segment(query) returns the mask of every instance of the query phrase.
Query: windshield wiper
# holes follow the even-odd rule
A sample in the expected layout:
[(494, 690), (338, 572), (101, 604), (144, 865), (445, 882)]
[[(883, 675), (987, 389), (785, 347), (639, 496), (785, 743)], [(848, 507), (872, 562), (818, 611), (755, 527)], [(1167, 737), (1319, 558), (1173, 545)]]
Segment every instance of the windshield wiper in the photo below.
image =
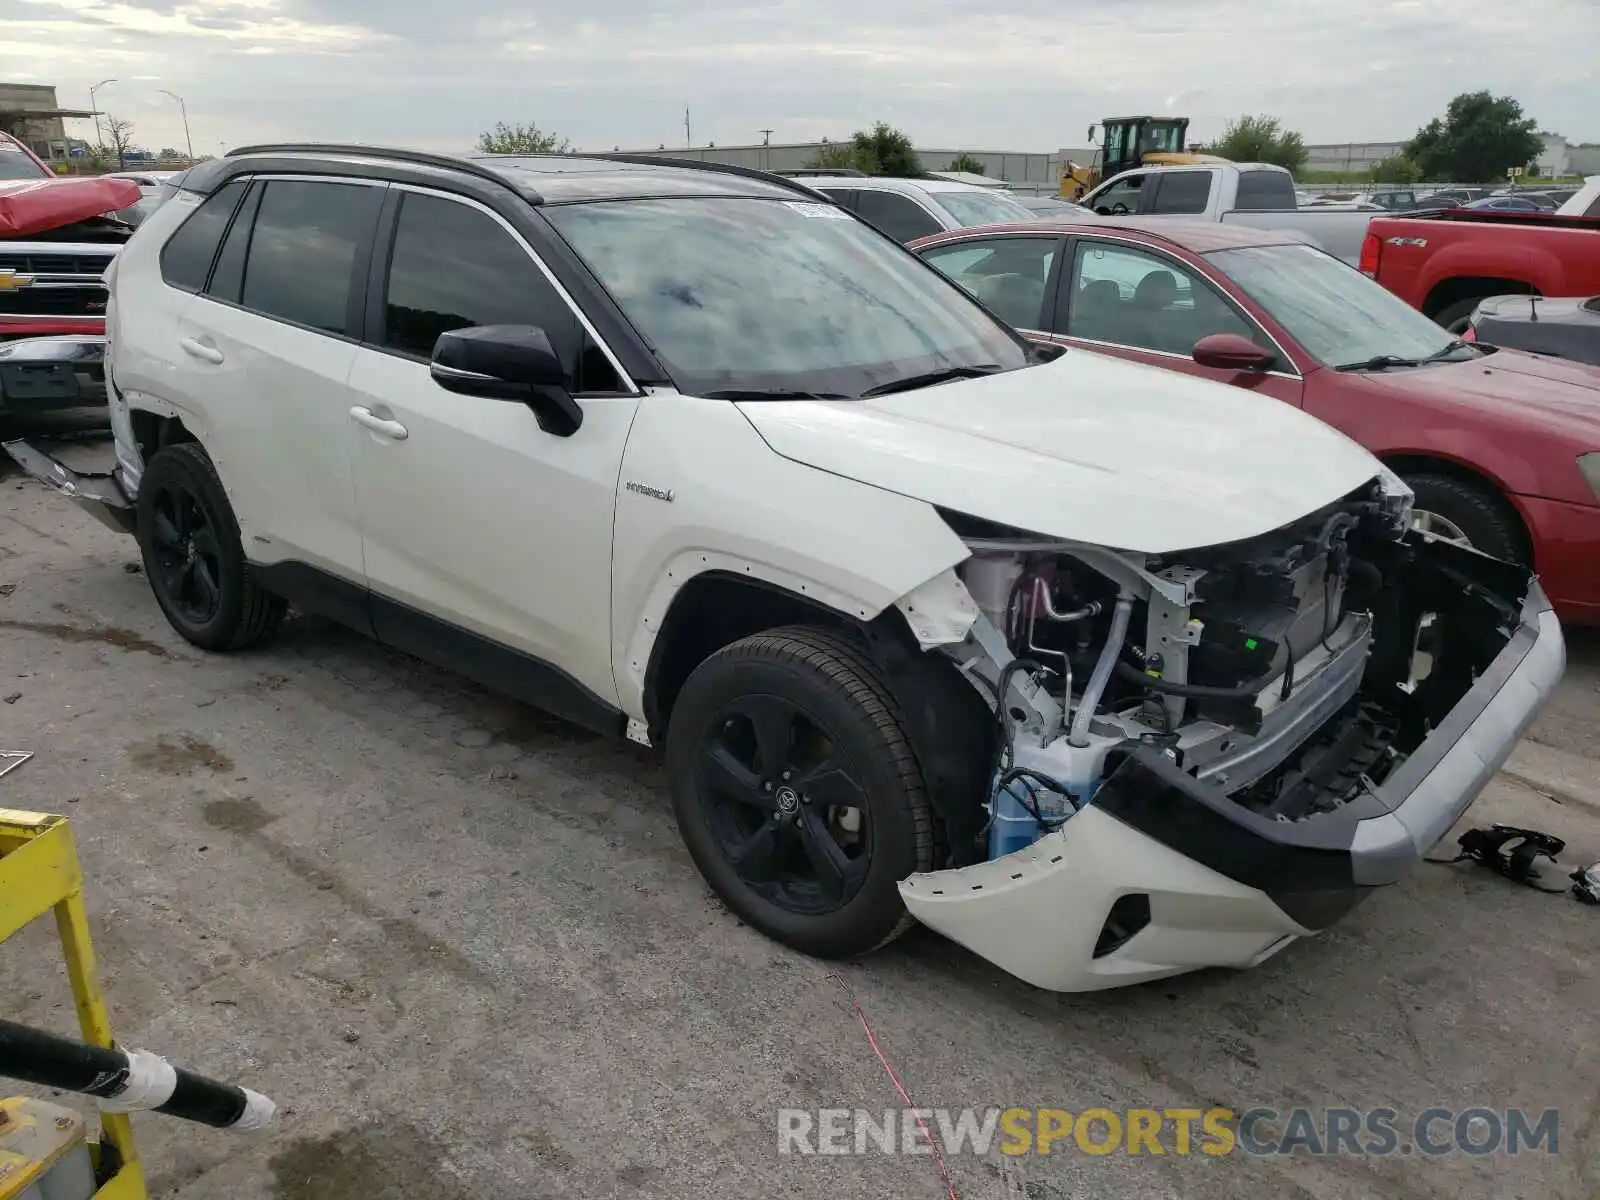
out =
[(1458, 338), (1453, 340), (1444, 348), (1421, 359), (1424, 363), (1440, 361), (1461, 350), (1471, 350), (1478, 354), (1478, 348), (1472, 344)]
[(1389, 354), (1382, 354), (1359, 362), (1340, 364), (1333, 368), (1338, 371), (1374, 371), (1394, 367), (1414, 367), (1420, 365), (1420, 360)]
[(1363, 361), (1338, 365), (1334, 369), (1340, 371), (1373, 371), (1396, 367), (1415, 367), (1426, 364), (1439, 362), (1462, 350), (1477, 350), (1472, 344), (1459, 339), (1453, 339), (1450, 343), (1440, 350), (1419, 358), (1410, 358), (1389, 354), (1378, 355)]
[(911, 390), (957, 379), (982, 377), (996, 373), (1004, 369), (998, 364), (991, 363), (982, 365), (951, 367), (911, 376), (872, 387), (861, 393), (862, 399)]
[(837, 393), (820, 393), (796, 389), (771, 388), (767, 389), (753, 388), (749, 389), (719, 389), (699, 393), (703, 398), (732, 401), (847, 400), (854, 397)]

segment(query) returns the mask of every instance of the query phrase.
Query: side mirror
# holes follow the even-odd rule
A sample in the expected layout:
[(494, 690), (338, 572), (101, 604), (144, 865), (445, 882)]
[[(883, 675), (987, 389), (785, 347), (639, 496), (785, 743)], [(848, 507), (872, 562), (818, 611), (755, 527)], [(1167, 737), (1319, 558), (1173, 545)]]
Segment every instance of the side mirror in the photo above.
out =
[(431, 377), (440, 386), (454, 393), (524, 403), (533, 411), (541, 429), (557, 436), (570, 436), (582, 425), (583, 411), (569, 391), (567, 375), (544, 330), (533, 326), (508, 325), (471, 327), (442, 333), (435, 343), (430, 366)]
[(1193, 346), (1192, 357), (1197, 364), (1217, 369), (1241, 372), (1256, 372), (1268, 370), (1276, 360), (1276, 355), (1241, 335), (1224, 333), (1205, 336)]

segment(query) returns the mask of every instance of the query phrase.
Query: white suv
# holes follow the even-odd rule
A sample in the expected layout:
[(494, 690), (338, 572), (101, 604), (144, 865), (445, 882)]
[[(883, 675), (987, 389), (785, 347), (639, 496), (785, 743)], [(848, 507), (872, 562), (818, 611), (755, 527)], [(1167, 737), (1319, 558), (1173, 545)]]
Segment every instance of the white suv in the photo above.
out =
[(937, 178), (911, 178), (871, 175), (826, 175), (807, 173), (802, 182), (831, 198), (902, 243), (945, 230), (1036, 220), (1036, 214), (1003, 190)]
[[(1028, 981), (1059, 990), (1104, 988), (1210, 965), (1249, 966), (1401, 876), (1453, 826), (1554, 685), (1564, 662), (1559, 625), (1526, 571), (1407, 530), (1410, 494), (1356, 443), (1275, 399), (1077, 351), (1045, 356), (897, 243), (800, 184), (751, 171), (620, 157), (451, 158), (363, 148), (283, 146), (243, 149), (195, 169), (131, 240), (112, 269), (109, 371), (118, 465), (112, 480), (84, 480), (13, 443), (19, 461), (136, 531), (153, 594), (175, 629), (197, 646), (228, 651), (259, 641), (294, 603), (608, 733), (662, 745), (676, 814), (692, 858), (730, 909), (787, 945), (826, 957), (869, 951), (918, 918)], [(1419, 628), (1434, 640), (1426, 678), (1411, 671)]]

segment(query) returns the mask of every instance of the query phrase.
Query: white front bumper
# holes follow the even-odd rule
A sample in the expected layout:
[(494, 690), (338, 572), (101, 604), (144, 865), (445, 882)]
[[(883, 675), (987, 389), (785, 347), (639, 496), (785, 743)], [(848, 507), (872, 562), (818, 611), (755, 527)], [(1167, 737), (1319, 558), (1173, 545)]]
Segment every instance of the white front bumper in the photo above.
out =
[[(899, 885), (906, 907), (918, 920), (1027, 982), (1054, 991), (1075, 992), (1105, 989), (1166, 977), (1209, 966), (1251, 967), (1296, 937), (1312, 932), (1290, 919), (1264, 892), (1235, 882), (1090, 806), (1027, 849), (970, 867), (913, 875)], [(1098, 959), (1093, 953), (1105, 922), (1119, 896), (1142, 893), (1149, 897), (1150, 922), (1123, 945)]]

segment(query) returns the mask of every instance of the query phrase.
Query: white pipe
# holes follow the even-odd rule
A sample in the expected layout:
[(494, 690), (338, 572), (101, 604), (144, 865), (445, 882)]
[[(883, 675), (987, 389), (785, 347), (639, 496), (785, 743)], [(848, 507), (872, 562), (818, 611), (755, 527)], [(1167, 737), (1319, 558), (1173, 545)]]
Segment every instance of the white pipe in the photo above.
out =
[(1072, 720), (1068, 745), (1081, 748), (1089, 745), (1089, 727), (1122, 650), (1125, 640), (1133, 603), (1132, 596), (1123, 591), (1116, 601), (1106, 642), (1081, 698)]

